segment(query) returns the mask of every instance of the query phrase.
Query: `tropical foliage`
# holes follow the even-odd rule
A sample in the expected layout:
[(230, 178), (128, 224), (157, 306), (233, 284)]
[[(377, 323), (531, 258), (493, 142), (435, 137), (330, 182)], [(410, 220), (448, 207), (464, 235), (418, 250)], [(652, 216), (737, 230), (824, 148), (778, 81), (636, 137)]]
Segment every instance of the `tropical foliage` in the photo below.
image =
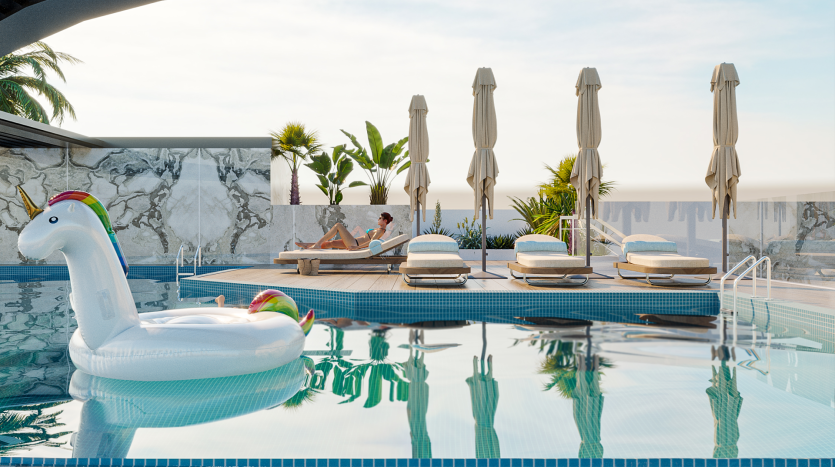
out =
[[(550, 179), (546, 182), (539, 185), (538, 197), (531, 197), (526, 200), (515, 197), (510, 197), (514, 208), (522, 217), (513, 220), (523, 220), (533, 232), (546, 235), (557, 236), (560, 228), (560, 216), (568, 216), (574, 214), (576, 208), (577, 198), (576, 189), (570, 184), (570, 178), (577, 156), (573, 153), (564, 157), (556, 168), (546, 164), (545, 169), (550, 175)], [(604, 197), (610, 194), (614, 188), (615, 182), (602, 180), (599, 189), (599, 196)], [(567, 229), (562, 240), (568, 242), (570, 234)]]
[(322, 149), (316, 131), (308, 131), (303, 123), (297, 122), (289, 122), (278, 132), (271, 132), (272, 142), (272, 159), (282, 158), (287, 162), (291, 170), (290, 205), (297, 205), (301, 204), (298, 181), (298, 170), (301, 163)]
[[(64, 62), (74, 65), (82, 61), (68, 54), (54, 51), (45, 42), (37, 42), (21, 50), (21, 54), (13, 53), (0, 57), (0, 111), (5, 112), (49, 125), (51, 120), (60, 124), (66, 115), (76, 120), (75, 110), (64, 94), (47, 81), (47, 72), (51, 71), (66, 83), (65, 75), (59, 65)], [(35, 95), (44, 99), (51, 107), (51, 119), (46, 109), (36, 100)]]
[(442, 227), (442, 219), (441, 206), (439, 201), (436, 201), (436, 203), (434, 215), (433, 222), (429, 229), (424, 230), (423, 234), (435, 234), (448, 236), (453, 238), (453, 233), (449, 230)]
[[(339, 205), (343, 198), (342, 187), (345, 183), (348, 175), (352, 172), (354, 167), (353, 162), (350, 158), (346, 157), (344, 151), (344, 145), (334, 147), (331, 156), (324, 152), (318, 155), (311, 156), (311, 163), (305, 165), (316, 173), (320, 183), (317, 187), (328, 197), (330, 205)], [(364, 185), (364, 182), (352, 182), (347, 188)]]
[(63, 404), (59, 402), (24, 406), (0, 412), (0, 434), (4, 438), (0, 443), (0, 456), (7, 456), (19, 449), (28, 450), (35, 446), (59, 447), (64, 444), (53, 440), (57, 439), (72, 432), (56, 432), (50, 433), (50, 429), (65, 425), (57, 420), (63, 411), (46, 414), (44, 410)]
[(358, 163), (368, 176), (370, 188), (370, 204), (375, 205), (387, 204), (387, 199), (391, 183), (395, 176), (410, 167), (409, 151), (402, 152), (409, 137), (403, 138), (397, 142), (385, 146), (378, 130), (374, 125), (367, 121), (366, 126), (369, 150), (365, 149), (358, 141), (356, 137), (344, 130), (339, 130), (349, 138), (354, 148), (343, 150)]

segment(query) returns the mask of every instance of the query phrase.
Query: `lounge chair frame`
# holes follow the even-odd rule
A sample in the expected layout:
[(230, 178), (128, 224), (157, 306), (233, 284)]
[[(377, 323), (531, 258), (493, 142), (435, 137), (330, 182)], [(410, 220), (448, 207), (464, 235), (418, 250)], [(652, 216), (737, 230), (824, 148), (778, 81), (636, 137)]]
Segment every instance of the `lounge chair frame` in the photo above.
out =
[[(687, 287), (706, 286), (712, 282), (713, 275), (717, 273), (717, 268), (713, 267), (654, 267), (646, 266), (625, 262), (616, 262), (612, 265), (617, 269), (618, 275), (621, 279), (634, 280), (644, 280), (651, 286)], [(704, 282), (682, 282), (673, 280), (674, 275), (700, 275), (707, 274), (707, 280)], [(644, 273), (644, 277), (638, 276), (623, 276), (620, 270), (627, 270), (642, 273)], [(651, 277), (650, 274), (661, 274), (670, 275), (667, 277)], [(653, 282), (653, 280), (665, 280), (671, 282), (665, 283)]]
[[(507, 265), (510, 270), (511, 276), (515, 279), (523, 279), (528, 285), (537, 286), (552, 286), (565, 287), (584, 286), (589, 280), (589, 275), (594, 272), (592, 267), (566, 267), (562, 268), (548, 267), (530, 267), (522, 265), (517, 262), (512, 262)], [(568, 278), (569, 275), (576, 275), (578, 274), (584, 274), (585, 278), (581, 283)], [(514, 271), (524, 274), (521, 277), (514, 274)], [(538, 276), (529, 278), (527, 274), (537, 274)]]
[(391, 274), (394, 264), (398, 265), (406, 262), (408, 256), (382, 255), (385, 253), (403, 245), (411, 240), (407, 238), (402, 241), (383, 250), (377, 254), (362, 258), (349, 259), (335, 258), (323, 258), (315, 256), (315, 250), (311, 253), (310, 257), (286, 259), (276, 258), (273, 259), (273, 264), (295, 264), (298, 273), (298, 261), (305, 259), (316, 259), (320, 261), (320, 265), (352, 264), (359, 265), (386, 265), (387, 274)]
[[(445, 267), (439, 268), (419, 267), (421, 268), (400, 266), (398, 271), (402, 276), (404, 283), (410, 286), (415, 286), (420, 285), (420, 281), (431, 278), (426, 276), (432, 276), (431, 279), (450, 279), (453, 285), (464, 285), (468, 279), (468, 275), (471, 271), (471, 267)], [(453, 275), (452, 277), (436, 277), (439, 276), (446, 276)]]

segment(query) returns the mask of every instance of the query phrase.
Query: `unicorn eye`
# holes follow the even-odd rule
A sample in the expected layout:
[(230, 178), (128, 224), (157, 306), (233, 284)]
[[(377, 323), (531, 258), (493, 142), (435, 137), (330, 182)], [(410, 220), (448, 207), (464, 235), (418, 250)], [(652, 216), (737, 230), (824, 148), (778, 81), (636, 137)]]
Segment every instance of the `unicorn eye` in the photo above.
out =
[(53, 216), (49, 218), (49, 222), (52, 224), (54, 224), (58, 222), (58, 218)]

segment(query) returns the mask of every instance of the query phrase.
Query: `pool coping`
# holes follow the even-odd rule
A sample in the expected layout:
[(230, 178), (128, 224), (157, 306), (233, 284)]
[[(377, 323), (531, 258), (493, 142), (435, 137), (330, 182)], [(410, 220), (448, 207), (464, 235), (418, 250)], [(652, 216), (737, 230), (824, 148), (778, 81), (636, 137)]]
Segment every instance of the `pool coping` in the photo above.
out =
[(398, 458), (288, 459), (190, 459), (78, 458), (0, 457), (0, 465), (25, 467), (34, 466), (60, 466), (77, 467), (104, 466), (145, 467), (345, 467), (833, 467), (833, 458), (746, 458), (724, 459), (700, 458), (618, 458), (588, 459), (566, 458), (560, 459), (506, 458), (496, 459), (446, 458), (426, 459)]

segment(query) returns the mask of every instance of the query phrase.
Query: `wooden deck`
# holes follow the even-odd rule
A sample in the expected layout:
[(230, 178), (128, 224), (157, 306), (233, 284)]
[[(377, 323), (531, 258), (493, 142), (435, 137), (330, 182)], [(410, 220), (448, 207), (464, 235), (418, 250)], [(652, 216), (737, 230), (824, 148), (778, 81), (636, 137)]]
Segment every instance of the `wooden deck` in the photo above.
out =
[[(487, 280), (471, 279), (463, 286), (451, 285), (449, 281), (427, 279), (417, 286), (410, 286), (404, 283), (400, 275), (394, 271), (389, 275), (381, 267), (358, 266), (347, 269), (323, 269), (318, 276), (303, 276), (296, 273), (295, 269), (280, 268), (266, 266), (232, 270), (199, 276), (190, 280), (247, 284), (270, 286), (286, 286), (327, 290), (348, 290), (352, 291), (389, 290), (409, 292), (473, 290), (522, 291), (558, 291), (570, 293), (641, 291), (653, 291), (662, 292), (672, 290), (697, 292), (718, 291), (720, 276), (714, 276), (714, 282), (705, 287), (653, 287), (642, 281), (618, 279), (611, 266), (607, 269), (602, 265), (592, 264), (598, 274), (593, 274), (587, 285), (582, 287), (544, 287), (527, 285), (524, 281), (511, 279), (506, 261), (490, 261), (487, 268), (489, 272), (502, 275), (508, 278)], [(781, 282), (772, 282), (772, 297), (835, 310), (835, 289), (831, 289)], [(746, 280), (741, 283), (740, 292), (750, 294), (752, 281)], [(766, 294), (765, 281), (759, 280), (758, 285), (758, 297)], [(466, 262), (475, 273), (481, 269), (481, 262)], [(732, 281), (726, 283), (726, 292), (732, 292)]]

